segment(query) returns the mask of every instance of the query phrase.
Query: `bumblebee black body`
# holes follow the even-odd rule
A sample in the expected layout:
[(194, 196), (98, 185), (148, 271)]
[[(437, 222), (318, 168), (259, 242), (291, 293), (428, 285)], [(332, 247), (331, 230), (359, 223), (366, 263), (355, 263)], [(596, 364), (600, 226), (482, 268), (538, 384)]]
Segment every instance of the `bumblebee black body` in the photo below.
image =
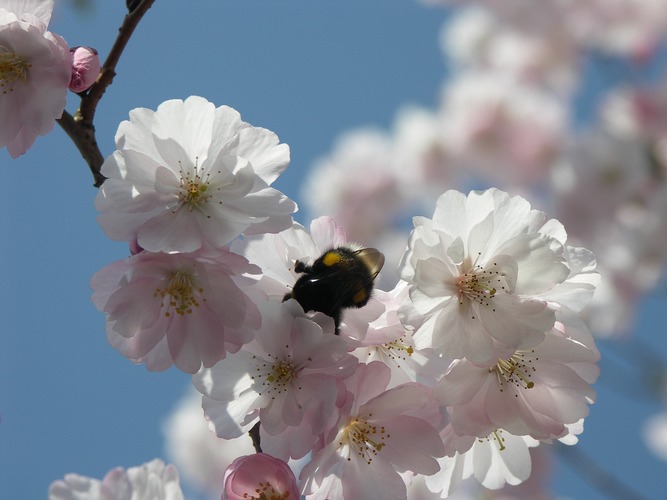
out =
[(296, 282), (291, 292), (285, 296), (284, 301), (292, 297), (303, 307), (304, 311), (319, 311), (332, 317), (335, 322), (337, 335), (343, 309), (354, 307), (363, 307), (370, 299), (375, 279), (380, 271), (384, 263), (384, 254), (373, 248), (355, 249), (351, 247), (341, 246), (327, 251), (310, 265), (297, 261), (295, 265), (295, 271), (302, 274)]

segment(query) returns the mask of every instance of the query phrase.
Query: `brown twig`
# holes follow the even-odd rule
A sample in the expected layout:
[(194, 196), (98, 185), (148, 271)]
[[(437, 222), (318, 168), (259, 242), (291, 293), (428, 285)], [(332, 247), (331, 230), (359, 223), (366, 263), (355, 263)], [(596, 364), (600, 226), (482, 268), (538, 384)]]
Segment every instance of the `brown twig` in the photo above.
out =
[(81, 94), (81, 103), (79, 108), (73, 116), (65, 111), (61, 118), (57, 120), (60, 125), (72, 140), (89, 166), (94, 178), (95, 187), (101, 186), (105, 179), (100, 171), (104, 158), (98, 146), (95, 134), (94, 119), (97, 105), (116, 75), (115, 68), (128, 42), (140, 20), (156, 0), (141, 0), (134, 9), (125, 16), (117, 37), (101, 69), (100, 75), (87, 92)]
[(252, 444), (257, 454), (262, 452), (260, 435), (260, 422), (258, 421), (250, 430), (248, 433), (252, 440)]

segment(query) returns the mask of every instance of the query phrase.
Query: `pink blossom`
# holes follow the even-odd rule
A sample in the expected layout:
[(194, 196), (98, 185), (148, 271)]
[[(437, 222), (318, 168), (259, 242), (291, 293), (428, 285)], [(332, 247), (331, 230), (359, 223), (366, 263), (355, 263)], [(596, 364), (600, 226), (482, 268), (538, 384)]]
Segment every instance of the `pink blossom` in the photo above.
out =
[(0, 147), (7, 147), (11, 156), (15, 158), (25, 153), (33, 144), (38, 135), (45, 135), (53, 129), (56, 119), (61, 117), (66, 104), (67, 89), (70, 79), (70, 62), (67, 44), (63, 38), (46, 30), (55, 0), (26, 0), (21, 2), (15, 1), (4, 3), (0, 10)]
[(568, 29), (580, 44), (618, 55), (643, 58), (654, 50), (664, 38), (667, 27), (667, 13), (663, 0), (589, 0), (585, 2), (565, 3)]
[(166, 420), (162, 428), (165, 444), (165, 450), (170, 461), (178, 468), (182, 481), (192, 486), (202, 493), (219, 496), (221, 487), (221, 473), (239, 456), (249, 454), (254, 452), (250, 437), (246, 435), (230, 440), (220, 439), (210, 430), (201, 407), (201, 394), (191, 386), (187, 394), (179, 401)]
[(98, 309), (107, 314), (107, 335), (109, 342), (125, 356), (138, 363), (144, 362), (149, 370), (163, 370), (174, 364), (185, 372), (194, 373), (202, 366), (211, 367), (229, 352), (234, 352), (252, 339), (252, 333), (259, 325), (260, 318), (257, 308), (244, 289), (252, 282), (242, 277), (243, 273), (257, 274), (258, 270), (243, 258), (226, 250), (211, 251), (186, 254), (169, 254), (142, 252), (108, 266), (92, 277), (93, 300)]
[(462, 451), (457, 451), (452, 456), (442, 457), (438, 461), (442, 469), (435, 474), (426, 478), (426, 484), (430, 490), (437, 494), (439, 498), (445, 498), (458, 488), (462, 481), (473, 476), (485, 487), (491, 489), (498, 489), (507, 484), (516, 485), (526, 480), (531, 475), (531, 461), (528, 448), (538, 446), (539, 442), (529, 437), (513, 435), (503, 430), (494, 431), (484, 438), (479, 438), (471, 436), (457, 436), (449, 426), (443, 434), (446, 446), (452, 447), (452, 441), (458, 441), (455, 447), (462, 447)]
[(100, 72), (100, 61), (98, 53), (95, 49), (88, 47), (75, 47), (70, 49), (72, 69), (72, 75), (69, 85), (69, 89), (74, 92), (82, 92), (88, 89), (96, 80)]
[(372, 300), (362, 309), (352, 309), (346, 312), (345, 320), (341, 325), (341, 335), (352, 349), (352, 353), (363, 363), (369, 363), (373, 361), (381, 361), (391, 369), (392, 376), (389, 388), (408, 382), (417, 382), (431, 387), (447, 368), (449, 361), (440, 358), (434, 349), (416, 349), (412, 339), (413, 331), (404, 327), (399, 318), (398, 309), (407, 298), (408, 284), (401, 280), (394, 289), (389, 292), (375, 290)]
[(184, 496), (180, 487), (178, 471), (173, 465), (165, 465), (161, 459), (155, 459), (140, 466), (126, 469), (119, 467), (113, 469), (107, 473), (103, 480), (94, 479), (76, 474), (67, 474), (64, 479), (53, 482), (49, 489), (49, 500), (152, 500), (158, 499), (165, 500), (183, 500)]
[(599, 359), (599, 353), (585, 324), (570, 311), (557, 312), (557, 324), (546, 336), (542, 343), (528, 350), (518, 350), (508, 358), (499, 360), (495, 366), (484, 368), (478, 367), (466, 360), (454, 361), (447, 372), (434, 389), (434, 394), (447, 409), (451, 416), (452, 429), (456, 434), (485, 437), (497, 429), (504, 429), (515, 435), (527, 435), (540, 440), (564, 437), (568, 432), (568, 425), (576, 423), (588, 414), (588, 407), (595, 399), (595, 392), (590, 386), (597, 378), (599, 371), (596, 364)]
[(224, 489), (221, 500), (296, 500), (300, 498), (298, 486), (294, 474), (286, 463), (265, 453), (258, 453), (250, 455), (243, 456), (236, 459), (227, 469), (224, 476)]
[(354, 375), (344, 380), (349, 392), (348, 401), (335, 425), (323, 433), (321, 444), (314, 449), (312, 461), (303, 468), (300, 478), (304, 481), (303, 492), (308, 500), (318, 500), (334, 498), (381, 498), (387, 500), (397, 500), (406, 498), (406, 486), (399, 473), (407, 471), (430, 475), (440, 469), (435, 458), (444, 455), (444, 446), (438, 435), (441, 416), (434, 406), (428, 389), (418, 384), (406, 384), (385, 391), (390, 378), (390, 369), (378, 361), (359, 365)]
[(567, 114), (565, 102), (536, 86), (517, 82), (514, 78), (490, 71), (467, 71), (445, 89), (441, 113), (445, 121), (445, 132), (450, 150), (469, 168), (491, 178), (497, 183), (524, 186), (544, 180), (564, 146)]
[(262, 317), (262, 324), (253, 341), (221, 362), (202, 370), (193, 377), (194, 386), (204, 395), (202, 405), (206, 415), (218, 436), (227, 439), (239, 436), (250, 429), (259, 418), (262, 428), (271, 435), (277, 435), (289, 427), (300, 427), (305, 431), (301, 437), (309, 446), (343, 401), (345, 393), (341, 381), (354, 371), (357, 359), (347, 353), (347, 346), (339, 336), (334, 335), (334, 325), (332, 319), (320, 313), (306, 315), (295, 300), (284, 302), (270, 301), (259, 304)]
[[(446, 56), (467, 67), (483, 70), (489, 70), (503, 76), (509, 76), (520, 82), (551, 85), (557, 89), (569, 91), (575, 82), (578, 59), (580, 49), (569, 34), (564, 23), (558, 21), (559, 15), (553, 2), (542, 2), (537, 10), (529, 8), (529, 4), (523, 4), (524, 11), (533, 11), (530, 22), (512, 22), (516, 17), (508, 18), (484, 7), (462, 8), (442, 32), (441, 44)], [(545, 13), (538, 19), (535, 13), (538, 9)]]
[(649, 130), (635, 130), (640, 134), (613, 132), (605, 129), (592, 132), (576, 143), (568, 157), (555, 172), (554, 185), (556, 213), (566, 226), (573, 240), (595, 252), (600, 273), (605, 277), (584, 314), (595, 334), (605, 336), (626, 334), (632, 322), (637, 303), (641, 295), (654, 288), (660, 277), (667, 255), (663, 236), (667, 230), (667, 190), (662, 182), (658, 164), (643, 141), (650, 140), (643, 135), (658, 133), (660, 120), (655, 120)]
[(436, 111), (412, 106), (401, 108), (395, 116), (393, 126), (393, 154), (396, 158), (396, 168), (401, 188), (404, 192), (405, 202), (423, 205), (429, 203), (441, 193), (444, 186), (451, 185), (460, 174), (455, 165), (446, 136), (444, 117)]
[[(311, 213), (316, 215), (327, 214), (331, 216), (345, 228), (348, 238), (361, 244), (368, 244), (388, 228), (401, 207), (401, 202), (406, 199), (406, 186), (401, 180), (403, 176), (396, 158), (391, 137), (386, 133), (372, 129), (363, 129), (346, 134), (340, 139), (331, 155), (320, 160), (315, 164), (304, 186), (303, 195)], [(359, 172), (364, 172), (364, 182), (359, 182)]]
[(347, 244), (345, 232), (331, 217), (323, 216), (312, 221), (310, 225), (310, 233), (301, 225), (295, 222), (291, 227), (276, 234), (264, 234), (250, 236), (232, 243), (231, 248), (234, 252), (245, 257), (252, 263), (259, 266), (262, 270), (262, 276), (258, 283), (258, 287), (265, 291), (270, 299), (282, 300), (286, 294), (290, 292), (292, 287), (300, 276), (294, 269), (296, 261), (311, 263), (328, 250), (335, 247)]

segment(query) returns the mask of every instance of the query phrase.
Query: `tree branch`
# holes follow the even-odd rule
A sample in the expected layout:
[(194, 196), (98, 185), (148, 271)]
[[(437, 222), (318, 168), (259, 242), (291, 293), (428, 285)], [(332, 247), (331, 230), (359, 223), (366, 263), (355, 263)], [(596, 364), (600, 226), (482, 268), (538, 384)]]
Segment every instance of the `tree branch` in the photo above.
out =
[(252, 440), (252, 443), (256, 453), (262, 453), (260, 434), (260, 421), (258, 421), (250, 430), (248, 433)]
[(102, 66), (100, 74), (96, 81), (87, 92), (81, 94), (81, 103), (79, 108), (72, 117), (66, 110), (61, 118), (57, 120), (60, 125), (77, 147), (93, 174), (95, 187), (101, 186), (105, 179), (100, 171), (104, 158), (98, 146), (95, 134), (94, 119), (97, 105), (116, 75), (115, 68), (128, 42), (140, 20), (156, 0), (141, 0), (125, 17), (116, 40)]

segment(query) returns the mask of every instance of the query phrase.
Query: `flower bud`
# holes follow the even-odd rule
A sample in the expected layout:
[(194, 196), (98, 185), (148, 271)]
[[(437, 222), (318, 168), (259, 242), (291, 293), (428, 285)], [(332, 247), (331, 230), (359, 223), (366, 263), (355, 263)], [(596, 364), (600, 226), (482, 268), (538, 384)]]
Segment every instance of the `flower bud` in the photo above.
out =
[(237, 458), (225, 471), (224, 482), (224, 489), (222, 495), (222, 500), (246, 500), (250, 498), (259, 498), (289, 500), (298, 500), (300, 496), (294, 474), (285, 462), (264, 453), (258, 453)]
[(70, 48), (70, 53), (72, 69), (71, 78), (69, 85), (69, 89), (77, 93), (87, 90), (95, 81), (99, 75), (100, 71), (100, 62), (98, 52), (93, 48), (81, 46)]

